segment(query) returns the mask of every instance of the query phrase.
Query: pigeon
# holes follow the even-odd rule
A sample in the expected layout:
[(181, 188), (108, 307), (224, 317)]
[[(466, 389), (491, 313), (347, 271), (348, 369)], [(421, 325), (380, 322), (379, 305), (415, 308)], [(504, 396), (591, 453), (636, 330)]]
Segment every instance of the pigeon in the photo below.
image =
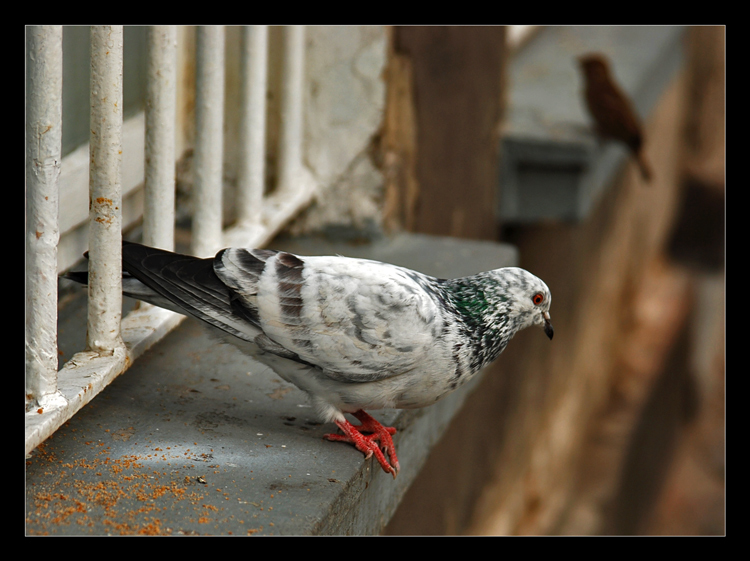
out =
[[(123, 294), (201, 320), (213, 333), (274, 370), (281, 377), (304, 391), (322, 422), (335, 423), (342, 433), (324, 435), (329, 440), (351, 443), (368, 458), (374, 456), (385, 471), (395, 478), (400, 468), (392, 437), (397, 429), (383, 425), (365, 411), (386, 408), (416, 408), (428, 406), (459, 387), (499, 356), (516, 332), (537, 323), (551, 340), (554, 335), (549, 313), (552, 294), (544, 282), (522, 268), (507, 267), (456, 279), (439, 279), (399, 266), (370, 260), (338, 256), (301, 256), (269, 249), (225, 248), (211, 258), (199, 258), (123, 241)], [(62, 276), (82, 284), (88, 283), (88, 272), (69, 272)], [(346, 419), (347, 412), (361, 423), (355, 426)]]
[(596, 130), (600, 136), (625, 143), (635, 157), (644, 181), (648, 182), (652, 175), (650, 166), (642, 150), (643, 140), (642, 126), (629, 98), (616, 83), (610, 71), (609, 63), (603, 55), (594, 53), (581, 56), (578, 60), (585, 79), (585, 86), (584, 95), (587, 108), (596, 125)]

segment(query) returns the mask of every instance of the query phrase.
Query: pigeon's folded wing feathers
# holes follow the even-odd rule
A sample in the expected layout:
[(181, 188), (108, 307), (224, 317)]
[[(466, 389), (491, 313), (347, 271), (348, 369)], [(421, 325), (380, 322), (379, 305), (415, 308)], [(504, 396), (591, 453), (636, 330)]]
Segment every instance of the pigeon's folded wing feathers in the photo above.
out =
[(216, 269), (220, 279), (235, 290), (248, 307), (257, 307), (261, 326), (266, 336), (272, 341), (293, 353), (302, 361), (317, 366), (330, 377), (347, 382), (373, 381), (408, 372), (430, 352), (434, 331), (442, 325), (437, 303), (410, 275), (398, 267), (366, 260), (358, 260), (333, 256), (302, 258), (283, 252), (267, 256), (263, 271), (249, 258), (245, 249), (227, 249), (221, 258), (224, 265)]

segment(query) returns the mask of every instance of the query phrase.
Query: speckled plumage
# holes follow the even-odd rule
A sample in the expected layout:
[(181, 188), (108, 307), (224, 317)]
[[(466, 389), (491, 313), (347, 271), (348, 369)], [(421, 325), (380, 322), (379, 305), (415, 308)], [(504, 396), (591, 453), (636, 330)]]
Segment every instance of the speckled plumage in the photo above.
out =
[[(215, 258), (201, 259), (130, 243), (123, 245), (123, 290), (125, 294), (202, 320), (224, 339), (265, 364), (309, 395), (312, 404), (324, 422), (335, 422), (346, 435), (331, 438), (350, 441), (368, 455), (374, 453), (385, 470), (395, 474), (399, 465), (389, 436), (396, 430), (382, 426), (362, 411), (366, 409), (423, 407), (431, 404), (466, 382), (478, 371), (498, 357), (516, 332), (535, 323), (543, 326), (550, 339), (553, 335), (548, 312), (552, 296), (543, 281), (520, 268), (505, 268), (453, 280), (438, 279), (404, 268), (374, 261), (336, 256), (298, 256), (273, 250), (230, 248), (220, 251)], [(380, 441), (391, 457), (390, 465), (376, 444), (359, 442), (362, 434), (346, 421), (344, 413), (354, 414), (372, 434), (363, 438)], [(68, 277), (85, 283), (73, 274)]]

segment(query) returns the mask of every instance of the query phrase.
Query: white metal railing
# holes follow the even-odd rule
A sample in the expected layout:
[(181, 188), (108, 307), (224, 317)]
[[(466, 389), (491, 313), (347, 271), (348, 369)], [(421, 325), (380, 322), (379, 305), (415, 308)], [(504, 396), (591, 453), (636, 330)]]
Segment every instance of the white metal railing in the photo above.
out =
[(177, 82), (177, 29), (173, 26), (154, 26), (147, 29), (147, 58), (145, 152), (150, 156), (145, 160), (144, 181), (145, 190), (143, 226), (143, 242), (147, 245), (169, 250), (174, 250), (175, 196), (174, 164), (176, 157), (176, 124)]
[[(42, 442), (152, 345), (180, 322), (183, 316), (144, 304), (121, 320), (122, 104), (122, 26), (91, 27), (91, 100), (89, 258), (89, 303), (87, 348), (75, 354), (58, 372), (56, 343), (58, 211), (62, 116), (62, 26), (39, 26), (27, 28), (27, 46), (30, 50), (27, 85), (26, 270), (26, 454)], [(238, 222), (222, 232), (221, 217), (224, 29), (220, 27), (197, 28), (196, 125), (193, 248), (195, 255), (211, 255), (222, 245), (262, 246), (270, 240), (290, 218), (311, 201), (316, 183), (302, 161), (302, 126), (304, 62), (304, 27), (294, 26), (284, 28), (283, 77), (278, 155), (278, 184), (269, 196), (263, 196), (268, 35), (265, 25), (243, 28), (241, 62), (240, 159), (238, 183)], [(176, 90), (176, 27), (155, 25), (148, 31), (148, 70), (145, 153), (144, 243), (170, 249), (174, 246), (174, 189)]]
[(57, 306), (57, 246), (59, 239), (58, 216), (58, 180), (60, 176), (62, 132), (62, 26), (52, 26), (45, 28), (30, 27), (27, 31), (27, 46), (31, 56), (27, 67), (26, 166), (26, 399), (35, 401), (39, 408), (53, 408), (63, 400), (57, 391), (57, 335), (56, 328)]

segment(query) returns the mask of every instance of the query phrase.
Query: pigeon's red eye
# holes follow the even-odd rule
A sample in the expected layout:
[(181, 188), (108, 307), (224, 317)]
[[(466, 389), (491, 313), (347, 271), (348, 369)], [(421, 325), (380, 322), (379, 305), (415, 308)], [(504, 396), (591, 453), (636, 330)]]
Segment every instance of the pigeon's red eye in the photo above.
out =
[(536, 293), (532, 298), (533, 303), (536, 305), (541, 305), (544, 300), (544, 295), (541, 293)]

